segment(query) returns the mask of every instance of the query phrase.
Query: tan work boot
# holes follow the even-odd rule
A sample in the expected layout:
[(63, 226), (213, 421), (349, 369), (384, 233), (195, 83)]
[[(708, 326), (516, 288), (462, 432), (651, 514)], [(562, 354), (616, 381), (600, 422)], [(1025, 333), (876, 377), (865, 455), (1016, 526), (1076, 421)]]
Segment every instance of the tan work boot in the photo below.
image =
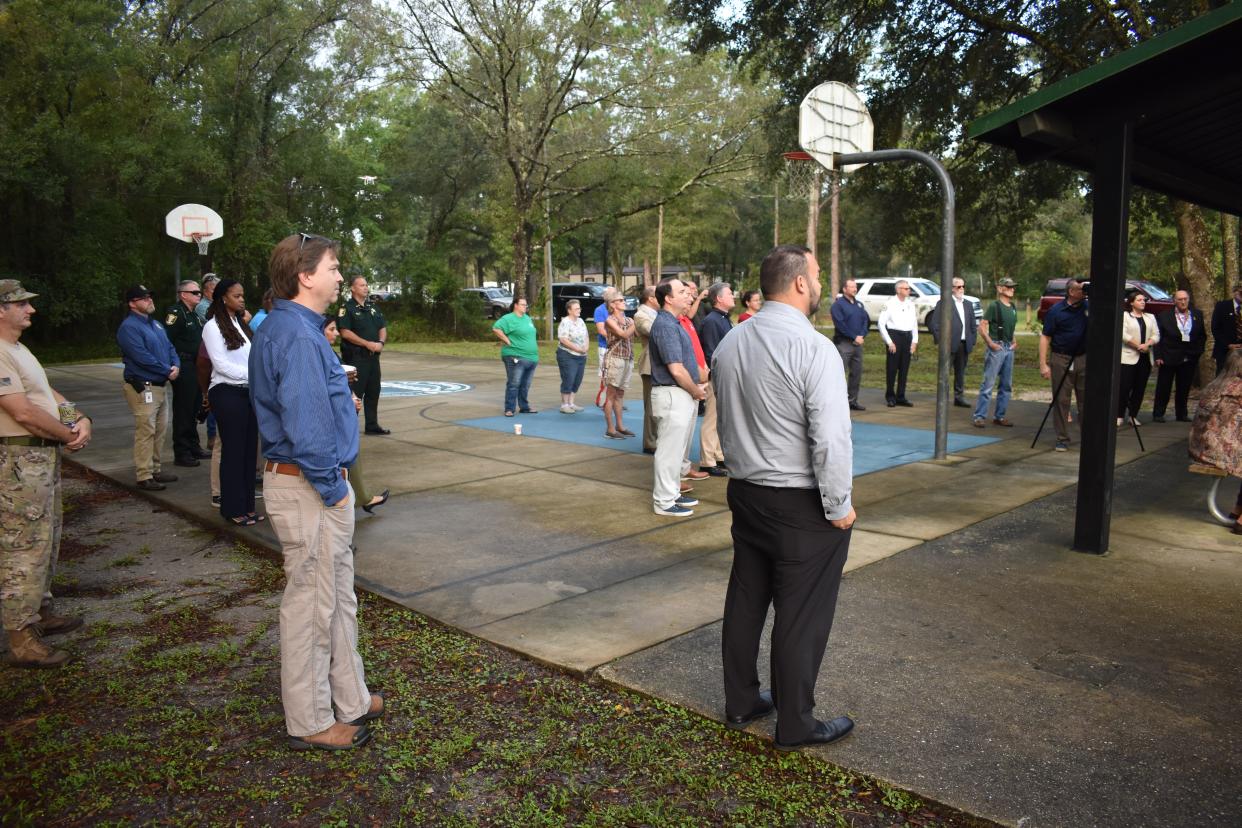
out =
[(63, 651), (52, 649), (43, 642), (37, 625), (32, 624), (16, 631), (6, 631), (10, 650), (4, 659), (13, 666), (28, 668), (50, 668), (59, 667), (69, 660), (69, 654)]
[(82, 616), (63, 616), (56, 614), (52, 601), (45, 601), (40, 607), (40, 615), (41, 619), (38, 625), (43, 636), (48, 636), (66, 633), (80, 628), (84, 622)]

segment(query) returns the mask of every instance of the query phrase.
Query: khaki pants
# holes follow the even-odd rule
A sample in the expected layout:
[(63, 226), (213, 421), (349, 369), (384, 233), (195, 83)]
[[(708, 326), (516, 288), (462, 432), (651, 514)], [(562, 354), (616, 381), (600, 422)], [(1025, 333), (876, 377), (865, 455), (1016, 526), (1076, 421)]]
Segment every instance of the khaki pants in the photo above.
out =
[(354, 564), (350, 547), (354, 526), (354, 494), (351, 488), (347, 503), (339, 507), (325, 507), (319, 494), (303, 477), (264, 472), (264, 495), (267, 513), (281, 545), (287, 582), (280, 608), (281, 691), (288, 735), (301, 738), (322, 732), (338, 721), (349, 722), (368, 712), (371, 700), (357, 646), (357, 600), (354, 590)]
[(1070, 356), (1054, 352), (1049, 354), (1049, 365), (1051, 373), (1051, 387), (1054, 393), (1060, 388), (1060, 393), (1057, 397), (1053, 409), (1053, 421), (1058, 441), (1068, 443), (1069, 439), (1068, 419), (1071, 393), (1076, 396), (1080, 422), (1084, 414), (1084, 400), (1086, 392), (1086, 378), (1087, 358), (1085, 354), (1073, 358), (1074, 370), (1066, 375), (1070, 362)]
[(717, 401), (714, 391), (713, 383), (709, 382), (706, 387), (707, 394), (704, 414), (700, 427), (700, 467), (713, 467), (723, 462), (724, 457), (717, 430)]
[(655, 505), (664, 509), (670, 508), (680, 495), (680, 478), (689, 465), (686, 456), (693, 432), (697, 403), (685, 390), (676, 386), (657, 386), (652, 388), (652, 414), (657, 430), (657, 446), (653, 464), (654, 475), (653, 500)]
[(56, 447), (33, 447), (0, 445), (0, 616), (5, 630), (16, 631), (40, 620), (39, 610), (49, 587), (59, 543), (61, 523), (60, 470), (60, 449)]
[(123, 386), (126, 400), (135, 418), (135, 429), (133, 455), (137, 482), (149, 479), (161, 471), (160, 455), (168, 431), (170, 410), (168, 403), (167, 386), (149, 386), (153, 402), (144, 402), (144, 393), (136, 391), (127, 383)]
[(642, 374), (641, 379), (643, 390), (644, 416), (643, 439), (643, 449), (654, 452), (657, 444), (657, 437), (654, 422), (651, 412), (652, 379), (650, 374)]

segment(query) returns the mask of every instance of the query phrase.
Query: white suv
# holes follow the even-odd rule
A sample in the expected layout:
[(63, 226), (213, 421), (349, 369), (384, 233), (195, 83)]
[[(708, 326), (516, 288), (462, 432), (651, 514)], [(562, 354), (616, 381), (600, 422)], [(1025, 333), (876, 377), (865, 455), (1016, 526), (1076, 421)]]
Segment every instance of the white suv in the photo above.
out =
[[(906, 281), (910, 286), (911, 290), (909, 299), (915, 302), (921, 326), (925, 327), (941, 295), (940, 286), (931, 280), (918, 278), (902, 279), (890, 277), (882, 278), (855, 278), (858, 288), (856, 299), (867, 311), (872, 325), (876, 324), (885, 304), (896, 295), (896, 284), (900, 281)], [(966, 294), (963, 299), (972, 305), (976, 322), (983, 317), (983, 311), (980, 299)]]

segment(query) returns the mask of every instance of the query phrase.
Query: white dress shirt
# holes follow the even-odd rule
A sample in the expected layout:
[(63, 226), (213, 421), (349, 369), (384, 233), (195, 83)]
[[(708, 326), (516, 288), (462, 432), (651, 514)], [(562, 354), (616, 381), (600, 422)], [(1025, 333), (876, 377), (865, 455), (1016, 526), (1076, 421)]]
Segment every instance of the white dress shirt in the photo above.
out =
[(893, 344), (887, 330), (907, 331), (917, 335), (918, 323), (916, 303), (911, 299), (907, 298), (903, 301), (900, 297), (894, 297), (887, 301), (880, 315), (877, 326), (881, 336), (886, 345)]
[(813, 327), (807, 317), (788, 304), (770, 300), (744, 324), (728, 332), (714, 351), (712, 380), (717, 400), (718, 431), (731, 477), (774, 488), (818, 489), (826, 519), (842, 520), (851, 510), (853, 444), (844, 368), (836, 347)]
[[(227, 314), (223, 320), (219, 316), (207, 321), (203, 328), (203, 340), (209, 358), (213, 365), (209, 388), (221, 384), (240, 386), (249, 386), (248, 365), (251, 344), (249, 339), (237, 323), (232, 314)], [(228, 350), (218, 324), (233, 324), (243, 340), (242, 347), (232, 350)]]

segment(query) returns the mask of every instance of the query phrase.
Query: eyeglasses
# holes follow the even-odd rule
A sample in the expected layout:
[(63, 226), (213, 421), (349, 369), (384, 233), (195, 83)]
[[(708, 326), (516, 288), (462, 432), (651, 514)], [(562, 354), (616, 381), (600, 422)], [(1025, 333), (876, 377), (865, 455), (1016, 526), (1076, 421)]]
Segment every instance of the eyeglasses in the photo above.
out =
[(203, 291), (199, 290), (184, 290), (180, 292), (197, 296), (201, 296)]
[(319, 240), (331, 243), (332, 240), (324, 236), (315, 234), (311, 234), (303, 232), (300, 233), (299, 251), (303, 248), (305, 244), (308, 240)]

